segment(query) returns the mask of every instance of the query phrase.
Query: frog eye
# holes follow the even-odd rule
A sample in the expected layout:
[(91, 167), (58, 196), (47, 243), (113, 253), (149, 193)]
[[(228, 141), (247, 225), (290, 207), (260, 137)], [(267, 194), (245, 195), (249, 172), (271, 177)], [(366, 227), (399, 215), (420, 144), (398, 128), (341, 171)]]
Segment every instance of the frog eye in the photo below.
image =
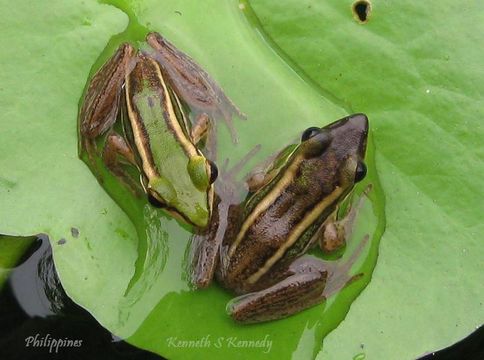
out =
[(359, 182), (360, 181), (365, 178), (367, 172), (367, 168), (364, 162), (360, 161), (359, 160), (355, 173), (355, 183)]
[(304, 148), (305, 157), (308, 158), (314, 157), (322, 155), (324, 151), (328, 148), (332, 140), (331, 134), (326, 129), (314, 128), (308, 128), (304, 133), (302, 137), (302, 144)]
[(163, 208), (164, 206), (165, 205), (154, 196), (152, 195), (150, 191), (148, 191), (147, 195), (149, 203), (153, 206), (157, 208)]
[(301, 137), (301, 141), (303, 142), (309, 139), (317, 134), (321, 131), (321, 129), (317, 127), (308, 127), (303, 133)]
[(210, 160), (207, 160), (210, 168), (210, 178), (209, 182), (210, 184), (214, 183), (218, 176), (218, 169), (215, 163)]

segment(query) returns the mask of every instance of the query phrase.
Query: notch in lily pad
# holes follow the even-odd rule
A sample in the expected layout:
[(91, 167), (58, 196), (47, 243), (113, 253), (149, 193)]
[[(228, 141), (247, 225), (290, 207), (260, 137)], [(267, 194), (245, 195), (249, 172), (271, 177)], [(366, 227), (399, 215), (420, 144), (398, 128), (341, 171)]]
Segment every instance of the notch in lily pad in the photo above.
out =
[(371, 11), (371, 3), (367, 0), (358, 0), (353, 4), (352, 9), (354, 16), (357, 20), (358, 22), (363, 24), (368, 22)]

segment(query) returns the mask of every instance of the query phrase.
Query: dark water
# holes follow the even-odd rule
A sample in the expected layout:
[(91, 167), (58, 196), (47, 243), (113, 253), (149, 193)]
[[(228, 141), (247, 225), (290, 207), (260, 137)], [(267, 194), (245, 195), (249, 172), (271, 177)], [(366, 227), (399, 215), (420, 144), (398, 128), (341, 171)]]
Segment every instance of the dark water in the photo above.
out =
[(117, 338), (101, 326), (97, 322), (89, 313), (72, 302), (65, 293), (59, 281), (54, 266), (50, 244), (46, 236), (39, 236), (10, 274), (7, 282), (0, 292), (0, 360), (51, 359), (119, 359), (147, 360), (164, 359), (160, 356), (136, 348)]
[[(49, 359), (112, 359), (157, 360), (164, 358), (132, 346), (118, 338), (99, 325), (89, 313), (72, 302), (65, 293), (55, 271), (50, 244), (46, 236), (39, 236), (33, 243), (10, 274), (8, 281), (0, 291), (0, 360)], [(476, 360), (484, 359), (484, 326), (482, 326), (468, 337), (447, 348), (425, 356), (419, 360), (457, 360), (461, 359)]]
[(484, 324), (470, 335), (464, 339), (449, 347), (444, 349), (427, 355), (418, 360), (461, 360), (459, 359), (468, 360), (484, 360)]

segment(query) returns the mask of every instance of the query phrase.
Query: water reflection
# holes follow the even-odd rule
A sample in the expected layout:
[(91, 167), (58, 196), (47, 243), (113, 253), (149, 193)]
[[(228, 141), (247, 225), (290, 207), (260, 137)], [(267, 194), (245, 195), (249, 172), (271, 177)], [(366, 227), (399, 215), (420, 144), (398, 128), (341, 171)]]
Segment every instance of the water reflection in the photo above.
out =
[[(113, 335), (105, 329), (86, 311), (72, 302), (65, 293), (58, 278), (52, 257), (52, 251), (47, 235), (33, 237), (30, 245), (13, 267), (9, 267), (10, 275), (0, 289), (0, 347), (2, 360), (23, 360), (62, 359), (70, 358), (83, 359), (146, 359), (150, 360), (163, 359), (157, 355), (141, 350), (130, 345)], [(63, 341), (67, 344), (67, 340), (77, 341), (78, 347), (52, 346), (54, 340)], [(4, 241), (10, 237), (0, 236), (0, 241)], [(1, 271), (8, 269), (0, 267)]]

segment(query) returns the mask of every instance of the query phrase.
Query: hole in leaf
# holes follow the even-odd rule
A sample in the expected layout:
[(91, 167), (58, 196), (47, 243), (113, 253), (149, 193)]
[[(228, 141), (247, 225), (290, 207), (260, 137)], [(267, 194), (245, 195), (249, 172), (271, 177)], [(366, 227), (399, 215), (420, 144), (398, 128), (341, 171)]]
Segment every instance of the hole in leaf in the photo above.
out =
[(360, 1), (356, 1), (353, 5), (353, 12), (356, 18), (362, 23), (366, 23), (368, 20), (370, 13), (371, 9), (371, 5), (369, 1), (365, 0), (358, 0)]

